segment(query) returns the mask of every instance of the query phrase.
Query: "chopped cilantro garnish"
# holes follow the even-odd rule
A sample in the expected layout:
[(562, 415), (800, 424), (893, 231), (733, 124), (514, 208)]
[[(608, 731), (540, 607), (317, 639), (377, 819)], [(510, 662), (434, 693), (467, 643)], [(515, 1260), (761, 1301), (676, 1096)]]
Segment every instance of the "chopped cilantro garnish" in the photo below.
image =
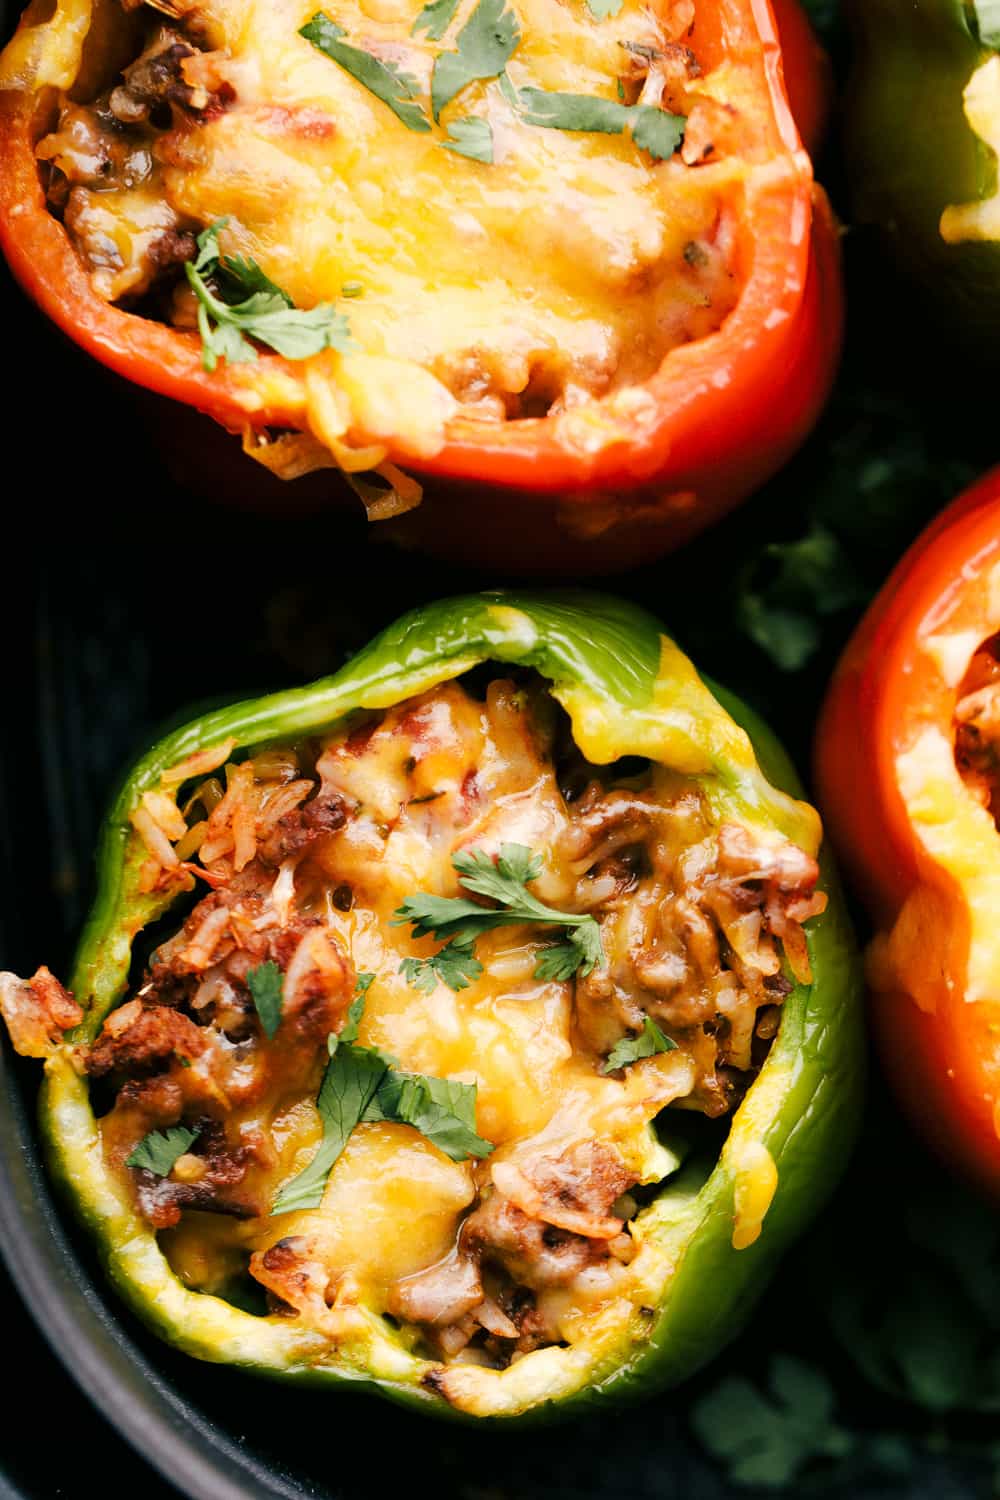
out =
[(353, 1130), (361, 1120), (387, 1070), (387, 1062), (374, 1050), (341, 1042), (328, 1062), (317, 1099), (317, 1108), (322, 1123), (323, 1135), (319, 1148), (309, 1165), (281, 1189), (272, 1207), (273, 1214), (318, 1207), (331, 1169), (341, 1154)]
[(633, 144), (658, 160), (666, 160), (673, 156), (683, 141), (686, 118), (652, 106), (634, 105), (629, 107), (632, 115), (631, 134)]
[(676, 1049), (677, 1044), (662, 1031), (648, 1015), (644, 1020), (642, 1030), (637, 1034), (623, 1038), (615, 1045), (602, 1068), (602, 1072), (606, 1074), (625, 1067), (638, 1060)]
[(348, 1043), (356, 1041), (368, 990), (376, 977), (374, 973), (363, 972), (356, 975), (355, 997), (348, 1009), (346, 1021), (340, 1033), (330, 1033), (328, 1040), (328, 1050), (331, 1058), (340, 1042)]
[(541, 874), (542, 859), (523, 844), (503, 844), (495, 861), (482, 849), (453, 855), (452, 864), (464, 889), (493, 899), (499, 906), (488, 908), (467, 899), (420, 895), (407, 898), (394, 914), (394, 925), (412, 924), (414, 937), (432, 936), (446, 945), (428, 960), (404, 960), (401, 971), (418, 989), (431, 990), (435, 975), (456, 990), (467, 986), (483, 969), (472, 955), (476, 938), (484, 932), (501, 926), (534, 923), (567, 928), (565, 943), (542, 950), (535, 973), (537, 977), (568, 979), (579, 970), (585, 975), (604, 963), (599, 927), (593, 916), (560, 911), (539, 901), (526, 887)]
[[(197, 237), (198, 256), (185, 264), (185, 273), (198, 301), (198, 326), (202, 341), (202, 362), (205, 369), (213, 372), (220, 357), (231, 363), (256, 361), (257, 352), (249, 338), (265, 344), (289, 359), (304, 359), (328, 347), (343, 350), (350, 348), (348, 321), (329, 304), (320, 304), (309, 310), (296, 309), (287, 293), (270, 280), (253, 259), (220, 257), (218, 237), (227, 220), (216, 220)], [(220, 295), (210, 290), (206, 277), (216, 281)]]
[(492, 1144), (478, 1135), (475, 1127), (476, 1085), (405, 1072), (389, 1067), (365, 1116), (366, 1121), (381, 1119), (411, 1125), (454, 1161), (462, 1161), (471, 1156), (482, 1157), (492, 1152)]
[(431, 126), (419, 105), (412, 102), (419, 92), (419, 86), (415, 79), (404, 73), (393, 63), (381, 61), (372, 54), (341, 40), (347, 33), (324, 12), (318, 10), (298, 33), (347, 72), (358, 82), (388, 107), (404, 125), (416, 132), (429, 132)]
[(267, 1038), (273, 1038), (280, 1024), (283, 1002), (283, 982), (280, 969), (274, 961), (268, 960), (256, 968), (248, 970), (245, 978)]
[(375, 975), (359, 974), (356, 997), (349, 1010), (349, 1021), (339, 1035), (329, 1037), (330, 1057), (316, 1102), (324, 1133), (319, 1147), (311, 1163), (280, 1191), (270, 1211), (275, 1214), (319, 1207), (329, 1174), (356, 1126), (363, 1122), (389, 1121), (413, 1126), (454, 1161), (489, 1155), (494, 1146), (475, 1132), (476, 1085), (401, 1071), (395, 1060), (378, 1049), (357, 1045), (356, 1038), (367, 992)]
[(432, 3), (425, 5), (416, 18), (411, 29), (411, 35), (415, 36), (421, 31), (425, 31), (430, 39), (440, 41), (454, 18), (459, 4), (459, 0), (432, 0)]
[(520, 33), (515, 12), (506, 8), (506, 0), (480, 0), (456, 37), (456, 50), (440, 53), (434, 63), (431, 85), (431, 101), (433, 117), (437, 122), (441, 112), (458, 93), (473, 81), (491, 79), (501, 74), (520, 41)]
[(483, 163), (492, 164), (494, 159), (492, 129), (488, 121), (480, 117), (474, 116), (456, 119), (447, 123), (447, 129), (450, 139), (441, 143), (441, 148)]
[(407, 958), (402, 961), (399, 971), (414, 988), (424, 993), (431, 993), (438, 982), (442, 982), (456, 992), (468, 987), (483, 971), (483, 965), (475, 958), (471, 941), (460, 943), (453, 939), (429, 958)]
[(126, 1159), (126, 1166), (147, 1170), (162, 1178), (168, 1176), (178, 1159), (185, 1154), (200, 1134), (199, 1130), (178, 1126), (162, 1131), (151, 1131), (137, 1145)]
[(620, 134), (628, 129), (636, 146), (658, 159), (667, 159), (674, 154), (683, 139), (685, 118), (652, 106), (627, 104), (600, 96), (555, 92), (531, 87), (515, 90), (515, 105), (524, 120), (531, 125), (573, 132)]

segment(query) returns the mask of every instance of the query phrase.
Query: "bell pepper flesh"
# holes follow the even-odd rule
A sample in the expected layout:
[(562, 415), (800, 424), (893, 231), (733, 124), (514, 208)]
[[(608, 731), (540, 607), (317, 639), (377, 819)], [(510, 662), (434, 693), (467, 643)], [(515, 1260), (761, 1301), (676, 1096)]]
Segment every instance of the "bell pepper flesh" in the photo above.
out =
[[(281, 1378), (319, 1384), (361, 1383), (389, 1397), (441, 1415), (534, 1419), (612, 1400), (632, 1399), (685, 1378), (734, 1335), (787, 1245), (832, 1190), (858, 1124), (863, 1069), (857, 967), (851, 934), (828, 862), (822, 876), (831, 904), (806, 928), (814, 982), (797, 986), (784, 1002), (781, 1024), (766, 1061), (737, 1111), (717, 1165), (684, 1167), (644, 1213), (643, 1228), (674, 1266), (653, 1324), (582, 1344), (572, 1361), (522, 1359), (490, 1402), (463, 1412), (419, 1384), (427, 1366), (381, 1332), (364, 1349), (334, 1353), (325, 1339), (281, 1317), (256, 1317), (210, 1295), (190, 1291), (176, 1278), (124, 1185), (106, 1164), (87, 1089), (65, 1044), (48, 1060), (41, 1099), (42, 1128), (50, 1167), (97, 1240), (110, 1278), (138, 1315), (173, 1344), (202, 1359), (234, 1364)], [(622, 603), (587, 594), (477, 596), (430, 605), (391, 626), (335, 676), (307, 688), (213, 712), (164, 739), (131, 772), (104, 826), (96, 902), (83, 936), (70, 983), (86, 1014), (70, 1043), (92, 1039), (125, 989), (133, 940), (169, 906), (171, 898), (138, 890), (146, 851), (128, 817), (165, 768), (225, 739), (250, 747), (327, 728), (354, 707), (385, 708), (486, 661), (530, 665), (551, 681), (553, 694), (569, 712), (575, 737), (589, 758), (604, 764), (624, 754), (643, 754), (694, 776), (718, 818), (730, 816), (771, 828), (815, 850), (821, 831), (814, 811), (796, 798), (795, 773), (769, 733), (743, 705), (722, 690), (710, 692), (648, 614)]]
[(1000, 471), (993, 470), (944, 511), (903, 557), (852, 639), (835, 674), (817, 727), (815, 775), (830, 832), (872, 912), (878, 934), (868, 959), (874, 1022), (884, 1066), (914, 1124), (943, 1155), (993, 1191), (1000, 1190), (1000, 1055), (997, 1050), (999, 953), (995, 932), (996, 897), (1000, 886), (1000, 845), (992, 816), (964, 783), (955, 759), (955, 713), (960, 685), (973, 654), (1000, 626), (997, 585), (1000, 556)]
[[(583, 564), (597, 571), (619, 568), (679, 544), (726, 511), (781, 466), (809, 430), (827, 394), (839, 353), (842, 312), (836, 227), (801, 145), (785, 92), (777, 27), (767, 0), (729, 0), (716, 16), (708, 6), (698, 22), (698, 44), (710, 64), (732, 50), (760, 58), (764, 109), (781, 143), (772, 174), (747, 190), (739, 218), (736, 260), (742, 287), (735, 308), (716, 333), (670, 351), (632, 412), (599, 402), (589, 438), (570, 437), (557, 417), (489, 423), (456, 416), (438, 453), (420, 458), (387, 455), (431, 482), (424, 504), (395, 523), (407, 538), (451, 558), (489, 560), (504, 567), (571, 571)], [(71, 27), (45, 63), (26, 63), (34, 33), (29, 24), (14, 41), (5, 66), (8, 86), (0, 95), (0, 244), (22, 286), (70, 337), (127, 380), (204, 412), (231, 431), (303, 428), (300, 367), (267, 353), (252, 367), (223, 363), (211, 374), (202, 369), (198, 336), (112, 306), (96, 294), (63, 226), (48, 212), (34, 154), (47, 81), (64, 88), (71, 79)], [(789, 0), (782, 0), (798, 99), (810, 132), (816, 129), (822, 84), (814, 50), (804, 44), (802, 20), (788, 22)], [(89, 7), (59, 7), (84, 34)], [(524, 556), (523, 533), (531, 526), (531, 557)]]

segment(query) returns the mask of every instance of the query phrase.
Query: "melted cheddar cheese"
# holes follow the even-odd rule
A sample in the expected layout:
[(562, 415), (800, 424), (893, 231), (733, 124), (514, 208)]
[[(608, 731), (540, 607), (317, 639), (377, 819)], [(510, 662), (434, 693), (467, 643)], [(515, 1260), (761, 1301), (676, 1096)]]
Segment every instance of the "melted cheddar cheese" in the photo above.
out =
[[(316, 0), (189, 0), (166, 9), (177, 25), (167, 34), (198, 50), (180, 61), (166, 116), (110, 77), (94, 107), (66, 103), (58, 127), (38, 148), (55, 177), (56, 203), (101, 296), (135, 302), (173, 265), (172, 319), (192, 328), (195, 300), (177, 270), (177, 240), (224, 218), (222, 253), (252, 257), (301, 309), (335, 302), (349, 319), (353, 349), (321, 353), (294, 365), (295, 377), (246, 365), (241, 372), (249, 414), (281, 384), (283, 401), (302, 408), (305, 426), (349, 463), (344, 444), (363, 447), (369, 465), (381, 444), (402, 457), (432, 457), (456, 413), (491, 422), (555, 412), (639, 385), (653, 375), (670, 349), (716, 331), (739, 296), (735, 242), (744, 174), (767, 169), (773, 143), (759, 107), (759, 63), (747, 52), (702, 70), (691, 0), (625, 1), (615, 17), (597, 21), (583, 0), (509, 0), (521, 32), (505, 78), (470, 82), (425, 132), (409, 128), (375, 94), (298, 33), (318, 9)], [(440, 41), (415, 28), (420, 0), (340, 0), (326, 9), (349, 43), (409, 76), (428, 121), (431, 72), (437, 55), (452, 50), (476, 0), (462, 0)], [(664, 108), (687, 119), (685, 145), (668, 160), (657, 160), (628, 135), (533, 126), (512, 103), (509, 86)], [(472, 117), (490, 124), (494, 160), (482, 163), (444, 149), (449, 124)], [(121, 138), (132, 135), (136, 147), (121, 163)], [(361, 294), (340, 302), (345, 285)], [(146, 113), (130, 127), (128, 109)], [(93, 162), (114, 155), (115, 169)]]

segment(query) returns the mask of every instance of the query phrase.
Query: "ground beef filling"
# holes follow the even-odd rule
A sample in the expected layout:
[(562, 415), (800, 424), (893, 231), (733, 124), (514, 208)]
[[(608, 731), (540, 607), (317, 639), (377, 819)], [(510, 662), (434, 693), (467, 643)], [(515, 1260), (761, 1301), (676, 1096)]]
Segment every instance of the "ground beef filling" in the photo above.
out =
[(158, 188), (157, 144), (196, 118), (206, 119), (226, 108), (236, 96), (225, 75), (225, 59), (200, 50), (177, 26), (163, 24), (151, 12), (144, 28), (144, 46), (116, 83), (87, 105), (63, 96), (55, 130), (41, 138), (35, 153), (44, 170), (49, 207), (61, 216), (97, 292), (111, 302), (135, 303), (159, 283), (169, 287), (176, 283), (178, 266), (195, 256), (195, 232), (200, 226), (185, 223)]
[[(226, 1235), (229, 1256), (265, 1290), (270, 1309), (342, 1338), (360, 1325), (359, 1303), (372, 1301), (360, 1268), (329, 1262), (322, 1209), (300, 1217), (283, 1238), (268, 1228), (275, 1190), (293, 1174), (286, 1146), (294, 1113), (315, 1096), (328, 1058), (327, 1037), (340, 1032), (373, 948), (351, 951), (345, 932), (387, 943), (364, 1013), (387, 1024), (404, 1068), (407, 1008), (436, 1003), (399, 979), (399, 932), (386, 921), (399, 897), (381, 893), (404, 859), (446, 894), (452, 852), (522, 841), (544, 857), (538, 896), (598, 920), (607, 964), (586, 977), (543, 985), (504, 977), (532, 972), (539, 934), (522, 927), (481, 948), (485, 974), (460, 1001), (561, 1005), (573, 1087), (625, 1101), (641, 1069), (650, 1083), (642, 1121), (661, 1115), (662, 1101), (712, 1117), (733, 1108), (757, 1073), (776, 1032), (792, 976), (810, 978), (802, 923), (822, 909), (815, 861), (790, 842), (731, 823), (713, 827), (700, 793), (689, 781), (644, 762), (599, 769), (585, 764), (540, 683), (495, 679), (482, 697), (453, 682), (378, 716), (368, 716), (326, 742), (269, 750), (200, 779), (178, 805), (162, 791), (147, 794), (135, 820), (150, 852), (141, 879), (148, 890), (209, 886), (180, 927), (153, 952), (140, 982), (78, 1059), (106, 1106), (100, 1122), (107, 1156), (131, 1183), (139, 1211), (157, 1231)], [(548, 1119), (508, 1133), (495, 1155), (460, 1168), (451, 1248), (384, 1287), (375, 1309), (411, 1329), (430, 1355), (503, 1365), (538, 1347), (563, 1342), (559, 1310), (576, 1289), (625, 1277), (638, 1249), (629, 1227), (640, 1207), (642, 1170), (617, 1138), (584, 1119), (566, 1122), (551, 1099)], [(648, 1017), (674, 1042), (670, 1089), (655, 1071), (662, 1058), (606, 1074), (607, 1056), (621, 1040), (641, 1034)], [(178, 1126), (196, 1130), (196, 1139), (165, 1177), (125, 1162), (146, 1133)], [(282, 975), (281, 1025), (265, 1036), (247, 975), (267, 962)], [(43, 1038), (80, 1018), (72, 1001), (42, 974), (35, 979)], [(23, 1024), (32, 986), (0, 992)], [(481, 1085), (479, 1129), (489, 1100)]]
[(988, 808), (1000, 827), (1000, 634), (985, 641), (974, 655), (959, 691), (955, 714), (955, 743), (956, 763), (966, 784), (982, 804)]

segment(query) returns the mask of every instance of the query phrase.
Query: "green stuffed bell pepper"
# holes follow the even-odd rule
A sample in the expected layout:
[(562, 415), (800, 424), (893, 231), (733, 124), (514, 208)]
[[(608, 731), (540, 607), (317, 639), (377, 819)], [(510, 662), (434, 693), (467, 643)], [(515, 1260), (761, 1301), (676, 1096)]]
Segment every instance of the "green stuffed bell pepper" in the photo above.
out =
[(690, 1375), (739, 1329), (782, 1252), (834, 1187), (854, 1137), (862, 1084), (858, 966), (837, 889), (815, 861), (822, 830), (779, 747), (738, 701), (710, 690), (647, 613), (597, 594), (477, 595), (428, 606), (392, 624), (338, 674), (315, 685), (213, 712), (166, 738), (134, 768), (105, 826), (98, 893), (67, 993), (49, 973), (0, 980), (0, 1003), (18, 1050), (47, 1057), (40, 1115), (51, 1167), (98, 1240), (115, 1287), (160, 1335), (193, 1355), (290, 1380), (368, 1387), (441, 1416), (530, 1418), (643, 1395)]
[(1000, 190), (996, 157), (1000, 145), (1000, 5), (996, 0), (855, 0), (850, 11), (857, 46), (845, 111), (846, 153), (850, 173), (852, 218), (857, 225), (874, 226), (892, 262), (924, 296), (920, 308), (981, 357), (992, 356), (1000, 328)]

